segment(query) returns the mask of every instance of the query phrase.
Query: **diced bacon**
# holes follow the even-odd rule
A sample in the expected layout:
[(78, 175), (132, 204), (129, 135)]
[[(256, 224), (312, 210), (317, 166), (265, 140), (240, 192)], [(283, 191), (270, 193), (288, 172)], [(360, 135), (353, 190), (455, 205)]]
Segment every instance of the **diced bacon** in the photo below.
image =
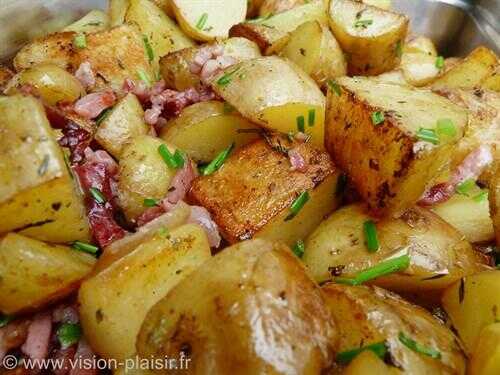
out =
[(59, 139), (59, 144), (60, 146), (69, 148), (70, 152), (70, 160), (72, 164), (76, 164), (80, 163), (84, 161), (84, 152), (88, 147), (92, 140), (92, 135), (87, 131), (79, 126), (75, 123), (70, 120), (62, 130), (63, 137)]
[(124, 237), (127, 232), (117, 224), (114, 218), (114, 210), (111, 204), (107, 203), (103, 205), (99, 204), (93, 200), (89, 199), (87, 203), (88, 215), (89, 223), (91, 227), (93, 236), (102, 249), (115, 241)]
[(101, 92), (89, 94), (80, 99), (75, 103), (74, 108), (75, 112), (79, 115), (85, 118), (89, 119), (93, 119), (97, 117), (104, 110), (113, 106), (117, 99), (115, 95), (112, 91), (105, 91)]
[(84, 366), (88, 362), (92, 363), (95, 358), (95, 355), (90, 347), (85, 340), (86, 339), (81, 339), (78, 344), (78, 346), (74, 358), (74, 362), (76, 365), (76, 367), (70, 370), (70, 375), (98, 375), (98, 368), (86, 368), (91, 366)]
[(164, 207), (162, 206), (157, 206), (146, 209), (146, 211), (139, 216), (137, 220), (137, 224), (140, 228), (141, 227), (166, 213)]
[(28, 328), (30, 324), (30, 320), (15, 320), (4, 327), (0, 329), (0, 362), (4, 357), (8, 351), (19, 347), (25, 342), (28, 335)]
[(90, 148), (87, 148), (84, 153), (85, 153), (85, 157), (87, 162), (94, 163), (101, 163), (105, 165), (108, 173), (113, 176), (118, 172), (118, 165), (116, 161), (112, 158), (110, 154), (103, 150), (94, 151)]
[(30, 325), (29, 325), (27, 338), (21, 349), (23, 353), (32, 359), (41, 360), (47, 357), (49, 350), (49, 346), (52, 329), (52, 318), (50, 313), (46, 312), (35, 315)]
[(202, 69), (200, 73), (200, 78), (202, 82), (206, 85), (208, 85), (214, 76), (219, 73), (223, 70), (239, 62), (234, 57), (230, 56), (220, 56), (215, 59), (210, 60), (206, 62)]
[(75, 324), (79, 322), (78, 312), (74, 306), (60, 305), (55, 308), (52, 312), (52, 319), (54, 323), (70, 323)]
[(145, 104), (151, 101), (152, 96), (161, 94), (165, 90), (166, 86), (164, 80), (157, 81), (151, 88), (148, 88), (144, 82), (142, 81), (135, 82), (134, 80), (130, 79), (126, 79), (123, 85), (123, 89), (125, 93), (132, 93), (137, 96), (141, 103)]
[(289, 160), (291, 164), (291, 170), (296, 171), (302, 172), (306, 170), (307, 168), (307, 163), (303, 156), (302, 155), (298, 150), (297, 148), (293, 148), (289, 150), (288, 149), (288, 154)]
[(79, 67), (75, 72), (75, 76), (80, 82), (86, 90), (87, 89), (92, 88), (96, 83), (96, 79), (95, 74), (92, 69), (90, 62), (86, 61), (82, 63), (81, 63)]
[(451, 198), (454, 193), (454, 187), (449, 183), (441, 183), (431, 187), (430, 189), (426, 191), (418, 203), (421, 206), (432, 206), (436, 204), (444, 202)]
[(197, 206), (191, 206), (191, 213), (188, 222), (197, 224), (201, 226), (205, 231), (207, 235), (209, 242), (210, 246), (216, 248), (220, 246), (221, 240), (217, 224), (213, 221), (211, 217), (209, 212), (203, 207)]
[(190, 70), (193, 74), (200, 74), (204, 67), (210, 60), (214, 60), (224, 55), (224, 46), (217, 44), (201, 47), (195, 56), (189, 66)]
[(54, 375), (66, 375), (70, 373), (71, 369), (71, 362), (75, 356), (76, 350), (75, 346), (71, 346), (65, 349), (60, 349), (56, 351), (52, 356), (56, 363), (61, 363), (57, 367), (52, 370)]

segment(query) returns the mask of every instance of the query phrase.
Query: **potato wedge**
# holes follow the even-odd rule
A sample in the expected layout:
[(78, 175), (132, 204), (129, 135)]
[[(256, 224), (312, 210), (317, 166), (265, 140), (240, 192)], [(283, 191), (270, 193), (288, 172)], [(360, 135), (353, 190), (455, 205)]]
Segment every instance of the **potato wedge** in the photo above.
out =
[(279, 53), (284, 48), (290, 37), (289, 33), (278, 30), (261, 24), (246, 22), (232, 26), (228, 34), (232, 37), (238, 37), (245, 38), (255, 43), (259, 48), (262, 54), (267, 56)]
[(270, 14), (274, 15), (308, 3), (309, 3), (309, 0), (263, 0), (262, 4), (259, 10), (259, 16), (264, 17)]
[(385, 10), (390, 10), (392, 6), (392, 0), (360, 0), (364, 3), (373, 6), (381, 8)]
[[(481, 259), (459, 232), (430, 211), (423, 208), (416, 207), (409, 210), (399, 219), (387, 218), (377, 221), (369, 215), (363, 205), (356, 204), (340, 208), (319, 225), (313, 233), (306, 239), (303, 260), (317, 282), (323, 282), (339, 275), (350, 277), (385, 260), (406, 254), (410, 256), (410, 267), (403, 271), (373, 280), (373, 284), (398, 292), (423, 293), (428, 296), (430, 292), (440, 292), (464, 276), (472, 274), (482, 269)], [(379, 251), (369, 252), (365, 242), (364, 223), (370, 220), (375, 220), (379, 246)]]
[(139, 80), (142, 73), (152, 81), (155, 77), (153, 68), (148, 59), (145, 49), (143, 38), (137, 27), (130, 25), (122, 25), (112, 29), (87, 35), (86, 40), (86, 47), (77, 50), (74, 65), (75, 69), (79, 67), (81, 63), (86, 62), (90, 63), (95, 74), (98, 76), (96, 89), (98, 90), (104, 87), (110, 87), (115, 90), (121, 90), (125, 79), (128, 78)]
[[(355, 286), (347, 286), (329, 283), (322, 288), (329, 308), (339, 328), (340, 337), (339, 352), (355, 349), (365, 345), (385, 341), (393, 364), (404, 373), (411, 374), (465, 374), (465, 358), (453, 333), (438, 321), (427, 311), (420, 307), (411, 304), (394, 294), (377, 287)], [(402, 342), (401, 336), (412, 339), (421, 345), (438, 353), (441, 358), (433, 358), (413, 350)]]
[(461, 339), (468, 354), (472, 354), (477, 345), (480, 334), (483, 328), (499, 320), (500, 295), (498, 293), (498, 287), (500, 280), (500, 270), (486, 271), (473, 275), (465, 277), (447, 289), (444, 293), (442, 299), (442, 306), (448, 315), (458, 335)]
[(364, 351), (355, 357), (345, 369), (342, 373), (342, 375), (363, 375), (367, 374), (374, 375), (392, 375), (399, 374), (402, 372), (395, 367), (393, 367), (388, 365), (374, 353), (370, 351)]
[(409, 37), (404, 44), (403, 49), (403, 54), (408, 53), (422, 53), (431, 56), (437, 57), (438, 55), (437, 50), (432, 40), (426, 37), (422, 36)]
[(126, 145), (132, 142), (135, 138), (148, 133), (149, 127), (144, 120), (144, 111), (137, 97), (133, 94), (129, 93), (118, 102), (111, 110), (100, 124), (95, 134), (95, 138), (101, 145), (105, 149), (112, 155), (120, 160), (123, 149)]
[(135, 343), (141, 324), (149, 309), (159, 301), (179, 282), (210, 258), (210, 248), (203, 229), (197, 225), (189, 224), (173, 230), (167, 235), (158, 234), (140, 245), (131, 253), (114, 263), (103, 271), (82, 283), (78, 296), (80, 319), (88, 341), (94, 350), (103, 357), (123, 360), (135, 354)]
[(0, 234), (13, 231), (45, 241), (60, 243), (89, 239), (89, 228), (82, 198), (65, 164), (62, 151), (53, 137), (53, 133), (42, 106), (34, 97), (16, 96), (0, 97), (0, 217), (4, 218), (0, 223)]
[[(136, 137), (123, 149), (119, 163), (118, 196), (120, 204), (127, 218), (132, 221), (140, 215), (148, 208), (144, 206), (144, 199), (155, 199), (159, 200), (163, 199), (166, 195), (170, 186), (170, 182), (178, 170), (169, 167), (162, 158), (158, 150), (159, 146), (165, 143), (157, 138), (147, 135)], [(169, 146), (169, 150), (174, 153), (175, 149)]]
[(495, 323), (485, 327), (480, 334), (477, 343), (470, 360), (468, 369), (470, 374), (479, 375), (494, 375), (500, 373), (500, 323)]
[(229, 30), (232, 26), (245, 20), (247, 9), (247, 0), (220, 0), (215, 2), (208, 0), (197, 1), (185, 0), (171, 0), (171, 5), (180, 26), (184, 32), (195, 40), (204, 41), (210, 41), (216, 38), (227, 38)]
[(308, 277), (299, 261), (286, 247), (262, 240), (244, 241), (222, 251), (170, 291), (168, 295), (150, 310), (141, 328), (137, 343), (138, 354), (144, 358), (176, 357), (182, 352), (192, 359), (187, 374), (253, 374), (276, 373), (318, 374), (330, 365), (337, 338), (330, 316), (326, 311), (319, 288)]
[(391, 83), (403, 85), (407, 85), (408, 83), (405, 78), (401, 69), (397, 69), (382, 74), (374, 77), (375, 78), (381, 82), (386, 83)]
[(295, 63), (313, 78), (319, 86), (324, 86), (327, 80), (347, 75), (347, 65), (342, 51), (336, 40), (330, 31), (327, 26), (323, 26), (317, 21), (311, 21), (302, 24), (294, 31), (290, 35), (290, 40), (280, 54), (289, 59)]
[(0, 64), (0, 93), (3, 93), (3, 91), (6, 87), (9, 82), (14, 77), (14, 73), (7, 67)]
[(82, 279), (91, 271), (96, 259), (92, 256), (64, 246), (47, 244), (15, 233), (9, 233), (0, 242), (0, 272), (1, 276), (0, 283), (0, 312), (4, 314), (14, 314), (38, 309), (66, 296), (77, 290)]
[(431, 83), (437, 78), (441, 71), (441, 69), (436, 66), (436, 57), (425, 53), (403, 53), (401, 60), (401, 70), (406, 81), (413, 86), (419, 87), (427, 85)]
[(208, 101), (194, 104), (184, 109), (179, 116), (168, 123), (162, 130), (160, 137), (168, 143), (182, 150), (194, 161), (204, 163), (209, 163), (223, 150), (233, 144), (238, 148), (258, 138), (260, 128), (250, 122), (242, 117), (231, 107), (217, 101)]
[(474, 50), (465, 58), (456, 65), (447, 71), (432, 84), (432, 88), (434, 89), (473, 88), (477, 86), (487, 77), (491, 76), (499, 64), (498, 62), (498, 58), (494, 52), (483, 46), (479, 46)]
[(494, 72), (493, 72), (481, 82), (479, 86), (484, 89), (493, 91), (500, 92), (500, 65), (499, 63), (496, 67)]
[[(339, 174), (326, 153), (313, 148), (308, 144), (295, 145), (285, 138), (277, 138), (276, 142), (271, 144), (264, 140), (258, 140), (234, 152), (220, 170), (208, 176), (201, 177), (194, 181), (193, 186), (189, 194), (190, 199), (197, 204), (207, 208), (218, 225), (222, 235), (228, 242), (233, 243), (254, 237), (260, 237), (273, 240), (282, 240), (292, 247), (298, 239), (303, 239), (321, 221), (322, 217), (334, 210), (338, 203), (334, 192)], [(303, 172), (292, 170), (286, 152), (293, 148), (306, 160), (306, 166)], [(290, 206), (302, 193), (309, 191), (310, 199), (293, 219), (286, 219), (290, 213)]]
[(127, 11), (129, 4), (129, 0), (109, 0), (108, 5), (108, 9), (110, 24), (111, 27), (115, 27), (123, 24), (125, 20), (125, 15)]
[(241, 114), (257, 124), (274, 131), (285, 133), (301, 131), (311, 135), (312, 141), (316, 147), (323, 148), (324, 140), (324, 96), (313, 80), (294, 64), (278, 57), (272, 56), (245, 61), (229, 68), (216, 76), (212, 82), (212, 87), (216, 93), (237, 109)]
[(335, 37), (343, 50), (348, 56), (348, 69), (349, 75), (378, 75), (393, 69), (399, 64), (402, 45), (406, 37), (409, 21), (407, 16), (351, 0), (336, 0), (330, 2), (329, 17), (330, 26)]
[(500, 166), (496, 170), (490, 183), (490, 188), (489, 199), (490, 209), (496, 240), (497, 246), (500, 246)]
[(89, 33), (102, 31), (108, 29), (110, 25), (108, 14), (100, 10), (92, 10), (80, 19), (64, 28), (62, 31), (71, 31), (79, 33)]
[[(181, 91), (197, 86), (201, 84), (200, 76), (191, 72), (190, 65), (193, 61), (195, 57), (204, 46), (199, 46), (180, 50), (169, 54), (160, 59), (160, 72), (168, 87)], [(258, 48), (254, 42), (244, 38), (232, 37), (217, 43), (224, 47), (224, 55), (233, 57), (238, 61), (242, 61), (255, 58), (260, 57), (260, 53)]]
[[(392, 213), (397, 214), (414, 205), (422, 195), (426, 188), (439, 173), (451, 160), (456, 143), (461, 139), (468, 120), (467, 112), (448, 100), (426, 90), (420, 90), (407, 86), (380, 82), (380, 80), (361, 77), (352, 78), (344, 77), (337, 80), (337, 84), (329, 90), (327, 116), (325, 128), (325, 145), (335, 161), (350, 177), (360, 194), (367, 202), (372, 210), (377, 214)], [(441, 119), (448, 119), (452, 122), (455, 132), (453, 137), (438, 137), (437, 122)], [(433, 144), (426, 140), (425, 134), (430, 132), (434, 137)]]
[(59, 102), (63, 101), (68, 102), (73, 102), (85, 95), (85, 90), (80, 82), (71, 74), (57, 65), (43, 63), (22, 71), (14, 78), (5, 91), (9, 95), (18, 92), (19, 85), (28, 85), (32, 87), (35, 94), (41, 97), (44, 102), (50, 105), (55, 105)]
[(313, 21), (317, 21), (323, 25), (327, 25), (328, 21), (326, 11), (325, 0), (312, 0), (300, 6), (295, 7), (287, 11), (277, 14), (256, 20), (256, 22), (283, 32), (293, 32), (297, 27), (306, 22)]

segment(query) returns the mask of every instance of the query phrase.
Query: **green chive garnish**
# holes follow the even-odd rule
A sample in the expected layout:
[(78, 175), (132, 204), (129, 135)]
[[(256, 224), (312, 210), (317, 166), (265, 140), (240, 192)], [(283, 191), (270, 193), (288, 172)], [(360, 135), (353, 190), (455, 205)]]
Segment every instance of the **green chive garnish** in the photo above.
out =
[(363, 352), (367, 350), (371, 351), (383, 360), (387, 353), (387, 347), (384, 341), (382, 342), (374, 343), (358, 348), (338, 353), (336, 357), (336, 362), (343, 364), (347, 364), (353, 360), (356, 356)]
[(184, 161), (185, 163), (184, 157), (181, 152), (177, 149), (174, 154), (171, 153), (168, 148), (165, 144), (163, 144), (159, 146), (158, 151), (160, 155), (168, 166), (173, 169), (179, 169), (183, 167), (184, 167)]
[(139, 78), (145, 83), (147, 87), (151, 87), (152, 83), (150, 78), (144, 70), (140, 69), (137, 72)]
[(146, 198), (145, 200), (144, 198), (143, 205), (146, 207), (154, 207), (159, 205), (159, 201), (156, 199), (150, 198)]
[(108, 108), (104, 110), (98, 115), (98, 116), (95, 120), (97, 126), (99, 126), (108, 116), (111, 113), (112, 109), (113, 108)]
[(415, 352), (428, 356), (435, 359), (440, 359), (441, 357), (441, 353), (435, 349), (428, 347), (425, 346), (417, 342), (411, 338), (407, 336), (402, 332), (399, 332), (398, 339), (399, 337), (399, 341), (409, 348)]
[(0, 328), (4, 327), (5, 326), (11, 322), (13, 319), (14, 321), (14, 316), (10, 315), (5, 315), (0, 313)]
[(336, 277), (334, 281), (338, 283), (350, 285), (360, 285), (368, 281), (400, 271), (401, 271), (409, 267), (410, 263), (410, 259), (409, 255), (404, 255), (399, 257), (387, 260), (367, 269), (360, 272), (353, 278)]
[(468, 179), (457, 185), (456, 190), (457, 193), (468, 196), (470, 192), (476, 185), (476, 184), (474, 179)]
[(475, 202), (480, 203), (486, 201), (488, 198), (488, 191), (484, 190), (472, 198)]
[(203, 169), (202, 174), (206, 176), (211, 174), (218, 170), (224, 163), (231, 153), (235, 146), (234, 142), (228, 148), (224, 150), (220, 153), (204, 168)]
[(86, 48), (87, 45), (86, 40), (86, 35), (82, 33), (80, 33), (75, 36), (73, 41), (75, 46), (80, 49)]
[(398, 58), (401, 58), (403, 50), (402, 45), (402, 44), (401, 40), (398, 40), (396, 44), (396, 54)]
[(316, 113), (315, 109), (312, 109), (308, 111), (308, 125), (309, 127), (313, 127), (315, 124), (315, 119)]
[(335, 92), (337, 96), (341, 97), (341, 90), (339, 84), (334, 81), (330, 79), (330, 80), (327, 81), (327, 83), (331, 90)]
[(152, 62), (154, 59), (154, 52), (147, 36), (145, 35), (143, 35), (143, 40), (146, 53), (146, 54), (148, 57), (149, 62)]
[(366, 244), (367, 248), (370, 253), (376, 252), (378, 251), (380, 247), (378, 239), (377, 230), (375, 223), (371, 220), (367, 220), (369, 221), (364, 222), (363, 227)]
[(439, 144), (439, 138), (434, 129), (432, 129), (420, 128), (417, 132), (417, 138), (422, 141), (434, 144), (435, 145)]
[(377, 126), (378, 125), (384, 122), (385, 118), (384, 114), (380, 111), (377, 111), (372, 113), (371, 118), (373, 125)]
[(100, 249), (96, 246), (83, 242), (79, 241), (75, 241), (72, 245), (72, 249), (73, 248), (77, 250), (95, 255), (99, 250)]
[(294, 246), (293, 249), (294, 254), (301, 259), (304, 254), (305, 250), (305, 245), (303, 241), (304, 240), (298, 240)]
[(442, 69), (444, 66), (444, 58), (443, 56), (439, 56), (436, 58), (435, 65), (438, 69)]
[(95, 202), (99, 203), (100, 204), (104, 204), (106, 201), (106, 199), (100, 190), (96, 188), (92, 187), (89, 190), (90, 195), (91, 195)]
[(208, 18), (208, 13), (203, 13), (199, 19), (196, 25), (196, 28), (200, 30), (202, 30), (204, 27)]
[(454, 138), (457, 134), (457, 130), (452, 120), (450, 119), (444, 118), (438, 120), (436, 126), (436, 131), (439, 137), (450, 138)]
[(66, 349), (71, 346), (77, 343), (80, 339), (82, 335), (82, 331), (79, 324), (68, 323), (64, 323), (58, 328), (57, 333), (57, 338), (61, 345), (62, 349)]
[(225, 74), (217, 80), (216, 84), (223, 87), (226, 86), (231, 82), (232, 78), (232, 76), (242, 67), (237, 67), (237, 68)]
[(307, 202), (310, 198), (308, 191), (304, 191), (296, 198), (290, 207), (290, 211), (289, 215), (285, 218), (285, 221), (288, 221), (294, 218), (299, 212)]
[(305, 120), (304, 116), (298, 116), (296, 119), (297, 124), (297, 128), (299, 132), (305, 132)]
[(358, 20), (354, 23), (354, 27), (357, 28), (362, 28), (366, 29), (369, 25), (373, 24), (373, 20), (369, 19), (365, 19), (367, 20)]

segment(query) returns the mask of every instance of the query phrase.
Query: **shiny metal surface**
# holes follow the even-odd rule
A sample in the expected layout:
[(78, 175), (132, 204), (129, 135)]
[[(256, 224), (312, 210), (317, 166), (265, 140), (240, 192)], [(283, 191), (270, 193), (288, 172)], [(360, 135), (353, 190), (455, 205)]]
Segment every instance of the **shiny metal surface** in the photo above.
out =
[[(441, 54), (448, 56), (463, 56), (480, 44), (488, 46), (500, 55), (500, 0), (393, 0), (395, 9), (409, 15), (411, 19), (411, 28), (413, 33), (426, 35), (433, 39)], [(0, 0), (0, 60), (7, 60), (24, 44), (32, 38), (55, 31), (77, 19), (90, 10), (95, 8), (106, 9), (108, 0)]]

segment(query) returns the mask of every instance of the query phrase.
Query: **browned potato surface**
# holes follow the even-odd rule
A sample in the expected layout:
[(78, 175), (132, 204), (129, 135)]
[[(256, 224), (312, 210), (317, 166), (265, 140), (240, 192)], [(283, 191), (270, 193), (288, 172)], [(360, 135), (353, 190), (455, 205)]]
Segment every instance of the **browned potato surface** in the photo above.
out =
[(260, 7), (259, 12), (260, 16), (266, 16), (270, 14), (275, 14), (283, 12), (298, 6), (303, 5), (309, 3), (309, 0), (263, 0), (262, 4)]
[(267, 56), (275, 54), (281, 51), (288, 41), (290, 36), (289, 33), (257, 23), (244, 22), (233, 26), (228, 33), (232, 37), (238, 37), (245, 38), (255, 43), (259, 48), (262, 54)]
[(494, 228), (497, 246), (500, 246), (500, 167), (498, 167), (495, 172), (490, 184), (489, 198), (490, 210)]

